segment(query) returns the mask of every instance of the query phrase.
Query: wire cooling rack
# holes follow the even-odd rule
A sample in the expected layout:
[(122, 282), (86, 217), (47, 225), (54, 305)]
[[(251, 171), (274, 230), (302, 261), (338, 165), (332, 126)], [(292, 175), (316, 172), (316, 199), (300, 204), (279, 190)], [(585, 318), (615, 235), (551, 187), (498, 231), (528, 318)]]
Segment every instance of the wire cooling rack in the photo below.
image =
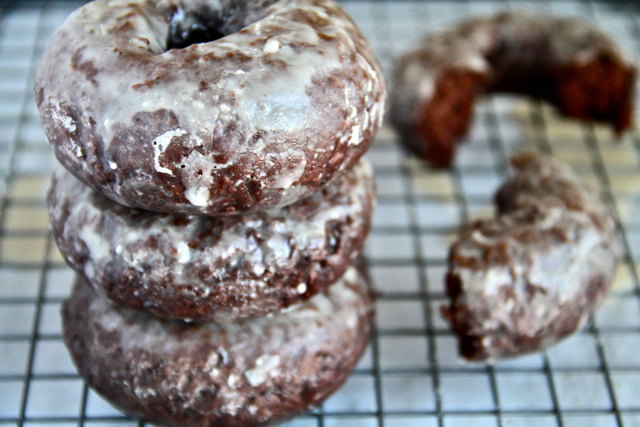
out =
[[(477, 104), (474, 125), (450, 172), (431, 171), (398, 149), (395, 132), (384, 126), (368, 155), (376, 167), (379, 202), (366, 252), (379, 292), (377, 324), (369, 351), (343, 388), (316, 410), (287, 424), (296, 427), (327, 426), (363, 427), (376, 426), (577, 427), (640, 426), (640, 290), (637, 271), (640, 254), (640, 136), (636, 128), (616, 144), (609, 128), (559, 118), (550, 106), (519, 97), (488, 97)], [(617, 217), (625, 254), (611, 294), (592, 325), (547, 352), (495, 364), (465, 364), (457, 357), (454, 337), (439, 315), (439, 306), (445, 302), (443, 280), (447, 248), (459, 227), (469, 220), (492, 216), (491, 195), (506, 175), (508, 155), (525, 150), (549, 153), (570, 163), (599, 190)], [(118, 427), (139, 424), (124, 417), (86, 387), (76, 373), (61, 339), (59, 308), (70, 289), (73, 276), (60, 257), (48, 232), (44, 196), (55, 162), (40, 125), (31, 90), (35, 66), (51, 33), (80, 2), (54, 1), (0, 3), (0, 426), (67, 426)], [(556, 15), (580, 16), (611, 32), (632, 55), (640, 56), (640, 11), (639, 7), (586, 2), (429, 2), (354, 1), (342, 2), (374, 46), (388, 77), (398, 56), (428, 30), (434, 30), (465, 17), (519, 6)]]

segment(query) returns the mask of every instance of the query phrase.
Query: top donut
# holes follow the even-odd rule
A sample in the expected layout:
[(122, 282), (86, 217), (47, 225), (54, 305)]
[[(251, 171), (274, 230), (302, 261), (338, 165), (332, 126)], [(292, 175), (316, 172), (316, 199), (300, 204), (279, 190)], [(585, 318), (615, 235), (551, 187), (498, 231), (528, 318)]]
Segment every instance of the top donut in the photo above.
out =
[(331, 0), (258, 0), (254, 1), (210, 0), (96, 0), (75, 11), (54, 34), (36, 71), (35, 96), (47, 136), (60, 162), (86, 184), (121, 204), (162, 212), (198, 213), (212, 215), (251, 212), (287, 205), (313, 193), (339, 177), (365, 153), (382, 121), (386, 91), (383, 75), (368, 44), (346, 13)]

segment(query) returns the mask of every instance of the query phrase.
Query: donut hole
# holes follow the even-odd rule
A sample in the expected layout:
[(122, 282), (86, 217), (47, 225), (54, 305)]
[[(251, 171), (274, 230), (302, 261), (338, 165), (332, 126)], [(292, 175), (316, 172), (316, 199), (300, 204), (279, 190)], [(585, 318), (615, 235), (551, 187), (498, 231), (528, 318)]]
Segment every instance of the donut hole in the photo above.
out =
[(169, 33), (167, 39), (167, 50), (174, 49), (182, 49), (195, 44), (205, 43), (217, 40), (231, 33), (224, 30), (223, 20), (220, 15), (219, 11), (204, 8), (197, 11), (191, 11), (185, 12), (183, 9), (179, 8), (175, 10), (169, 24)]

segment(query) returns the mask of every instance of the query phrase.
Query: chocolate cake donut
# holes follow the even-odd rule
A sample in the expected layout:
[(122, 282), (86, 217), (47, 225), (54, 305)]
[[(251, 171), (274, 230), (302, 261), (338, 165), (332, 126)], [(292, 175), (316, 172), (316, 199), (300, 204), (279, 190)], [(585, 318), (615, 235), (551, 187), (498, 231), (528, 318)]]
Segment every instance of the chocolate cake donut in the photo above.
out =
[(454, 156), (456, 140), (467, 132), (472, 116), (474, 98), (477, 94), (501, 92), (519, 93), (546, 100), (557, 106), (564, 115), (575, 118), (598, 120), (611, 123), (619, 134), (631, 126), (634, 98), (636, 67), (621, 51), (611, 38), (587, 23), (573, 19), (536, 16), (523, 12), (505, 12), (494, 16), (478, 18), (464, 22), (451, 29), (427, 36), (419, 47), (404, 56), (395, 74), (395, 86), (391, 96), (390, 119), (399, 132), (403, 145), (435, 167), (449, 167)]
[(381, 123), (386, 92), (382, 73), (367, 42), (344, 11), (332, 0), (254, 0), (248, 1), (214, 0), (96, 0), (76, 10), (54, 34), (36, 71), (35, 96), (45, 131), (59, 161), (80, 180), (120, 204), (161, 212), (215, 215), (252, 212), (288, 205), (317, 191), (337, 179), (365, 153)]
[(95, 288), (117, 303), (165, 317), (195, 320), (223, 320), (264, 315), (309, 298), (336, 281), (359, 254), (369, 231), (374, 200), (374, 185), (371, 166), (363, 159), (338, 180), (322, 190), (289, 206), (246, 215), (207, 217), (194, 215), (156, 213), (119, 205), (82, 184), (66, 171), (55, 176), (48, 198), (52, 233), (67, 263)]
[(602, 302), (615, 274), (619, 258), (619, 245), (614, 221), (607, 208), (597, 195), (564, 165), (549, 158), (526, 155), (513, 158), (515, 176), (501, 188), (496, 197), (501, 214), (495, 219), (476, 222), (463, 231), (450, 250), (446, 290), (452, 302), (443, 311), (459, 338), (460, 354), (470, 360), (489, 360), (518, 355), (546, 348), (585, 325)]
[(96, 294), (86, 282), (78, 280), (71, 296), (63, 305), (63, 337), (81, 374), (89, 385), (127, 415), (159, 425), (181, 427), (232, 427), (269, 425), (305, 412), (323, 400), (344, 382), (365, 349), (372, 326), (374, 305), (368, 279), (352, 266), (335, 285), (294, 309), (287, 310), (270, 317), (219, 324), (214, 323), (192, 324), (155, 318), (139, 312), (112, 304)]

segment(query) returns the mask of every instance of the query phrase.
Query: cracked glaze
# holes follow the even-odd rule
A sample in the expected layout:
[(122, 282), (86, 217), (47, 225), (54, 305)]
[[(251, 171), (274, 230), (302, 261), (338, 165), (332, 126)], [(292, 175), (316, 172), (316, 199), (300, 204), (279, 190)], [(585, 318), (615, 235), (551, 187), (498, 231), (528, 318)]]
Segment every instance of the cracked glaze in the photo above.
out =
[(48, 200), (54, 238), (67, 262), (96, 288), (117, 303), (150, 312), (163, 317), (196, 320), (210, 319), (223, 320), (230, 318), (259, 316), (308, 299), (337, 280), (360, 252), (370, 227), (374, 198), (374, 184), (371, 165), (362, 158), (357, 164), (337, 181), (311, 196), (288, 206), (245, 215), (208, 217), (196, 215), (156, 213), (118, 205), (82, 184), (66, 171), (55, 175)]
[(81, 374), (93, 388), (128, 415), (164, 426), (197, 427), (230, 427), (270, 425), (305, 412), (324, 399), (341, 385), (355, 366), (366, 346), (372, 325), (374, 305), (368, 278), (354, 267), (350, 267), (336, 284), (298, 307), (267, 317), (224, 324), (209, 323), (197, 324), (163, 320), (112, 304), (97, 295), (86, 283), (78, 280), (72, 295), (63, 305), (63, 331), (64, 339)]
[(614, 221), (605, 205), (596, 194), (565, 165), (545, 157), (522, 155), (511, 160), (516, 172), (514, 177), (502, 186), (497, 195), (497, 203), (501, 214), (495, 219), (477, 222), (466, 229), (451, 247), (447, 282), (451, 305), (443, 310), (459, 336), (462, 355), (473, 360), (494, 359), (521, 354), (546, 348), (584, 325), (603, 301), (605, 294), (615, 275), (620, 250)]
[[(286, 205), (311, 194), (339, 177), (366, 151), (381, 123), (386, 95), (384, 78), (369, 46), (345, 12), (331, 0), (266, 0), (249, 2), (177, 0), (97, 1), (81, 7), (56, 31), (44, 53), (36, 74), (35, 93), (46, 134), (61, 163), (82, 181), (119, 203), (155, 211), (210, 214), (226, 214), (264, 210), (270, 207)], [(220, 23), (218, 30), (224, 37), (208, 42), (168, 49), (169, 35), (176, 16), (188, 23), (195, 15)]]

